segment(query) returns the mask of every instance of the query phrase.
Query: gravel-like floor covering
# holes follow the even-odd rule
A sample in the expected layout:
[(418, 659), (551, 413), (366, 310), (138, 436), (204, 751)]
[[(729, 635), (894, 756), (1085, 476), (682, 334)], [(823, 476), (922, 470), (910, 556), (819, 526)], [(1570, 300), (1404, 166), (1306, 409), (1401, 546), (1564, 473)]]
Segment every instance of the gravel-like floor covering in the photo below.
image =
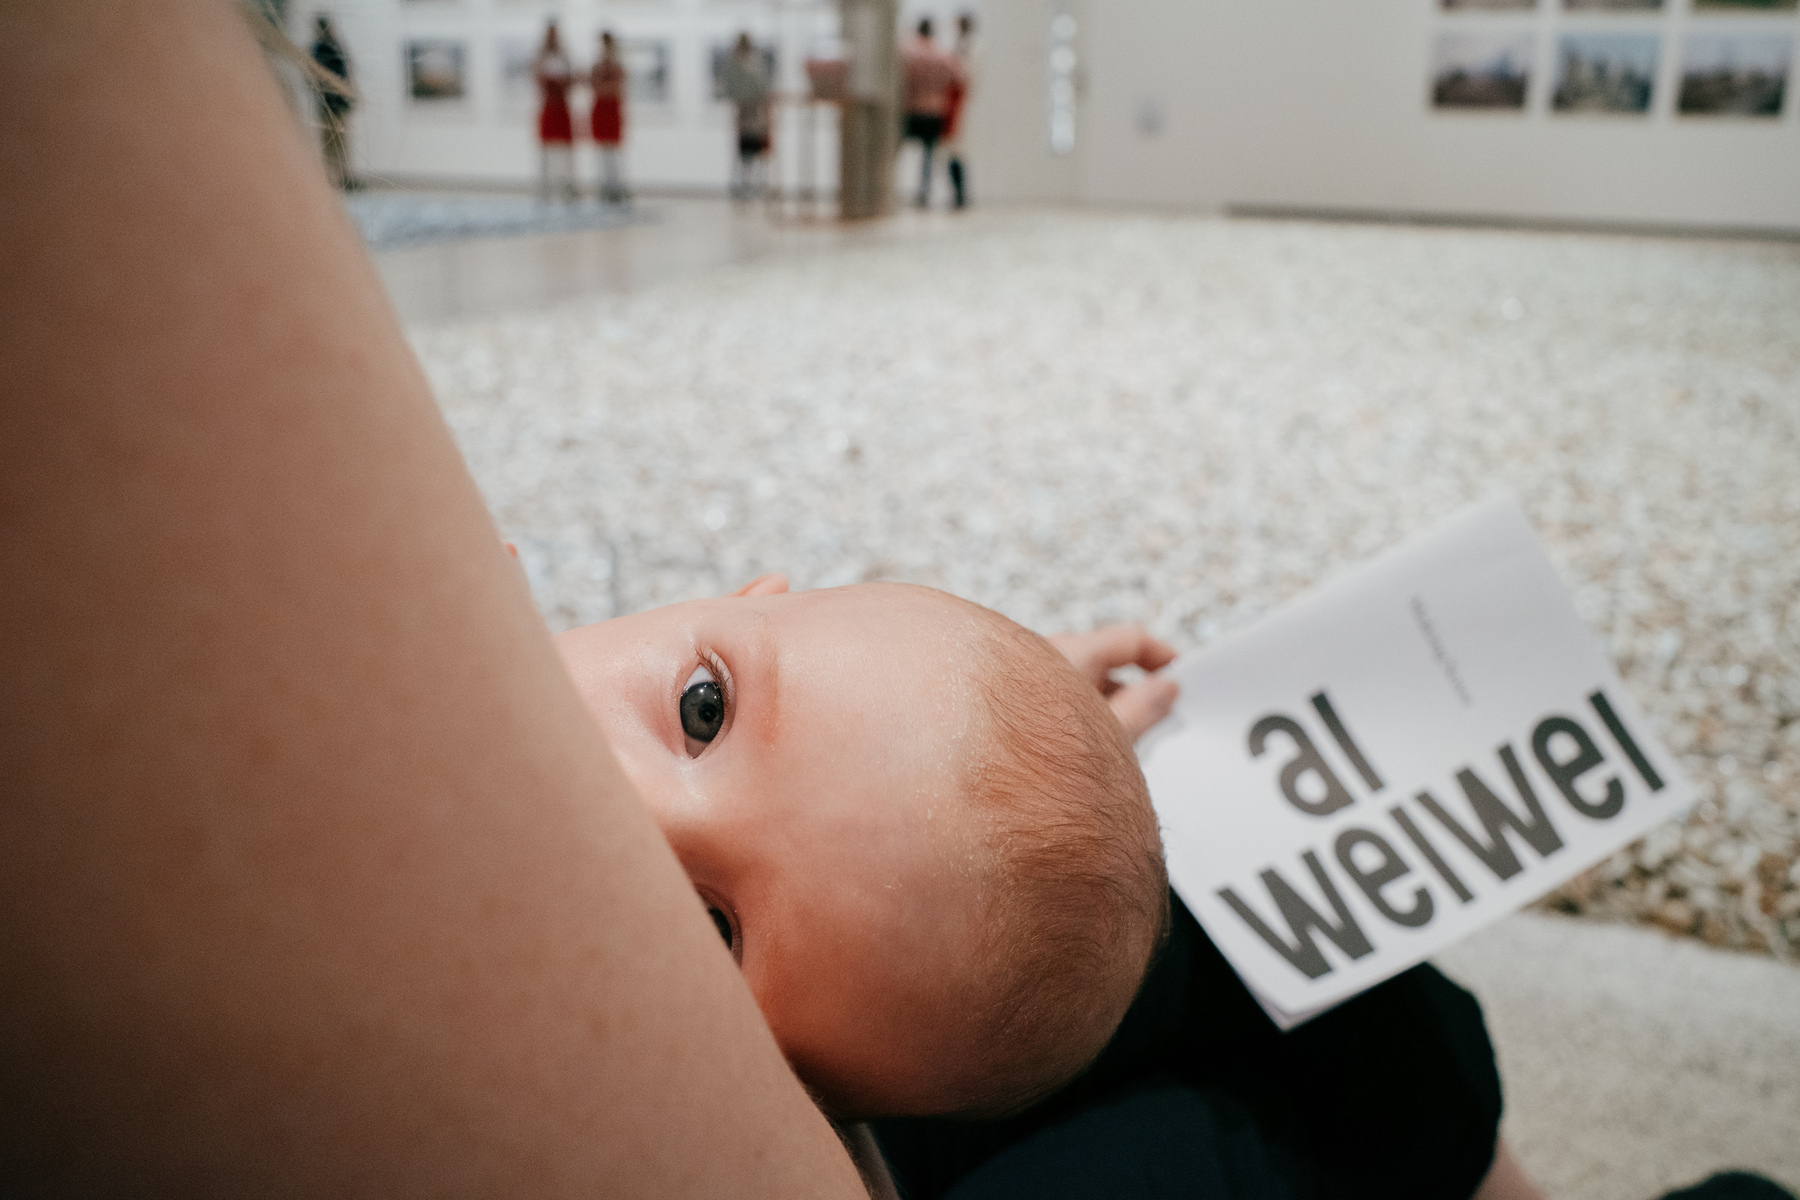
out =
[(1726, 1168), (1754, 1170), (1800, 1192), (1800, 1027), (1800, 969), (1759, 956), (1712, 949), (1690, 938), (1676, 939), (1649, 929), (1523, 912), (1486, 928), (1437, 957), (1437, 964), (1479, 997), (1496, 1051), (1506, 1096), (1503, 1135), (1549, 1200), (1649, 1200)]
[(929, 583), (993, 606), (1042, 631), (1137, 619), (1184, 649), (1202, 645), (1343, 568), (1501, 488), (1516, 493), (1546, 540), (1590, 623), (1706, 797), (1694, 812), (1588, 873), (1549, 902), (1569, 910), (1649, 920), (1718, 944), (1791, 955), (1800, 936), (1800, 245), (1116, 215), (989, 215), (957, 230), (886, 238), (825, 256), (745, 265), (630, 296), (591, 299), (553, 312), (414, 332), (435, 388), (505, 531), (521, 544), (541, 605), (554, 628), (727, 589), (765, 570), (785, 570), (799, 587), (887, 577)]

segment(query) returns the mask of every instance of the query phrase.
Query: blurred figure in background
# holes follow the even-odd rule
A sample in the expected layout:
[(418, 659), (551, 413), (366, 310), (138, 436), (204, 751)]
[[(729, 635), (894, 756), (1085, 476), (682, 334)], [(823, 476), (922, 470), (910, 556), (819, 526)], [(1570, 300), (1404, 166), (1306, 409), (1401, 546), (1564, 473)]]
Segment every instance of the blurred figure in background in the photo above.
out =
[(621, 148), (624, 130), (624, 110), (628, 81), (626, 71), (619, 58), (615, 37), (611, 31), (600, 34), (600, 55), (591, 72), (591, 89), (593, 94), (592, 133), (599, 154), (601, 170), (599, 196), (603, 203), (623, 204), (628, 197), (622, 175)]
[(948, 175), (953, 189), (955, 208), (964, 208), (968, 202), (966, 155), (963, 135), (967, 105), (976, 85), (977, 75), (974, 40), (975, 19), (972, 13), (966, 12), (959, 16), (957, 37), (953, 57), (958, 75), (950, 93), (950, 101), (943, 138)]
[(541, 149), (540, 178), (540, 198), (547, 201), (554, 195), (565, 200), (574, 200), (577, 196), (573, 157), (573, 124), (568, 102), (568, 93), (573, 81), (573, 66), (561, 47), (558, 26), (552, 18), (547, 24), (543, 44), (533, 64), (533, 76), (539, 87), (542, 99), (538, 127)]
[(740, 32), (733, 49), (723, 67), (721, 85), (724, 97), (735, 106), (737, 148), (731, 192), (734, 199), (746, 200), (761, 191), (760, 162), (769, 148), (771, 123), (770, 102), (772, 79), (763, 55), (754, 44), (748, 32)]
[(316, 88), (322, 147), (327, 175), (334, 187), (352, 191), (357, 185), (350, 164), (348, 141), (348, 119), (353, 106), (350, 65), (347, 53), (328, 15), (321, 13), (316, 16), (315, 38), (310, 49), (311, 59), (321, 72), (337, 82), (334, 88), (323, 83)]
[(959, 80), (958, 66), (952, 58), (938, 50), (933, 39), (933, 23), (929, 17), (918, 21), (916, 36), (902, 49), (904, 138), (920, 141), (923, 150), (920, 185), (915, 204), (922, 208), (929, 204), (934, 149), (944, 133), (951, 106), (951, 95)]

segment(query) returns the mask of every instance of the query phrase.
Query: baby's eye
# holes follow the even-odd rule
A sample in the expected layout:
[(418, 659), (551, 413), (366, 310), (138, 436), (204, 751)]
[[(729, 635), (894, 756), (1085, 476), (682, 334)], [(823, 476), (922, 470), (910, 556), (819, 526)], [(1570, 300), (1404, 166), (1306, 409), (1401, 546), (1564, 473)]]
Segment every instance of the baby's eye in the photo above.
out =
[(722, 939), (734, 957), (741, 965), (743, 950), (742, 933), (737, 929), (733, 917), (724, 909), (716, 905), (708, 904), (707, 911)]
[(709, 669), (703, 666), (697, 667), (684, 686), (679, 705), (681, 723), (690, 754), (698, 754), (697, 742), (702, 747), (715, 739), (723, 726), (725, 714), (725, 702), (723, 692)]
[(734, 945), (734, 937), (732, 928), (729, 918), (722, 909), (715, 907), (710, 907), (707, 912), (728, 948)]

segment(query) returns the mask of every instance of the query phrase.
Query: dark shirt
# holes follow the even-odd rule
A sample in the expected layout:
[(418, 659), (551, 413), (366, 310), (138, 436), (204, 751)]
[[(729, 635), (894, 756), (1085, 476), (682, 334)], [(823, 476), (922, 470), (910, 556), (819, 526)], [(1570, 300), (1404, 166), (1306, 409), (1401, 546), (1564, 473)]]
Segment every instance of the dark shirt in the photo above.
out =
[(1288, 1033), (1279, 1033), (1184, 906), (1174, 898), (1171, 934), (1119, 1029), (1093, 1066), (1057, 1094), (1014, 1117), (978, 1122), (920, 1119), (877, 1122), (874, 1131), (906, 1200), (1081, 1197), (1336, 1200), (1467, 1200), (1485, 1176), (1494, 1156), (1501, 1102), (1498, 1074), (1477, 1002), (1430, 966), (1417, 966)]

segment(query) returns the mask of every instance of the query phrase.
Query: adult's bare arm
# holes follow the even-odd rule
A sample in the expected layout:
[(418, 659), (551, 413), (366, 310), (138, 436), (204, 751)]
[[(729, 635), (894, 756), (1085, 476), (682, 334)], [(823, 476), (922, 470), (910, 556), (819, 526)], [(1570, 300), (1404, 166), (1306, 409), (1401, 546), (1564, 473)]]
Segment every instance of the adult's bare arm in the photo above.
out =
[(282, 103), (239, 14), (223, 0), (8, 0), (0, 13), (0, 811), (0, 1175), (15, 1194), (491, 1196), (860, 1195), (850, 1159), (787, 1069), (710, 923), (575, 696), (431, 400), (368, 263)]

